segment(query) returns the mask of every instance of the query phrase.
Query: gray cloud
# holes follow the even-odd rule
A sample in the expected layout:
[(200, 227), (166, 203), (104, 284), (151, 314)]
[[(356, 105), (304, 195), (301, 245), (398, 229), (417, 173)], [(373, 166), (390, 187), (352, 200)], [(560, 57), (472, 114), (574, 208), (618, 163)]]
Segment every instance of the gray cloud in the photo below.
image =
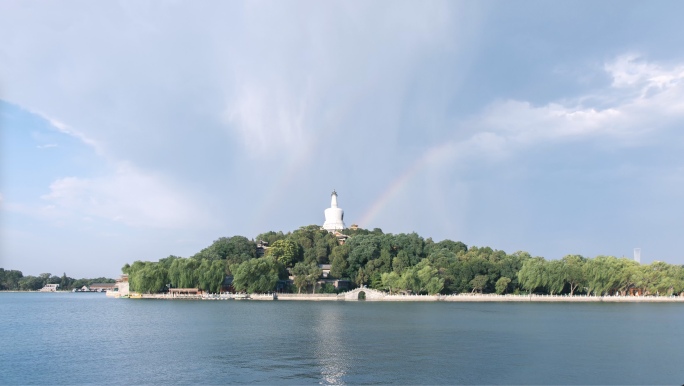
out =
[[(205, 229), (187, 250), (220, 236), (241, 233), (251, 237), (259, 232), (321, 222), (329, 191), (336, 187), (350, 222), (373, 217), (372, 225), (394, 232), (409, 231), (507, 248), (540, 249), (537, 253), (558, 254), (574, 241), (582, 245), (581, 233), (573, 233), (586, 219), (569, 216), (560, 205), (548, 204), (552, 210), (568, 216), (568, 237), (554, 244), (541, 242), (523, 229), (544, 233), (536, 224), (548, 220), (534, 204), (545, 199), (533, 191), (558, 192), (548, 187), (559, 169), (577, 167), (585, 172), (570, 176), (579, 183), (601, 163), (607, 173), (630, 169), (628, 159), (605, 163), (615, 149), (642, 147), (646, 158), (670, 171), (680, 165), (657, 160), (643, 148), (662, 149), (680, 117), (681, 85), (675, 71), (684, 58), (668, 49), (680, 43), (678, 14), (635, 2), (491, 3), (453, 2), (289, 2), (285, 3), (237, 2), (73, 2), (0, 4), (0, 98), (48, 117), (56, 128), (95, 149), (104, 166), (88, 176), (65, 172), (43, 186), (44, 200), (64, 210), (70, 218), (106, 219), (143, 229), (156, 229), (172, 223), (185, 230), (201, 224)], [(618, 241), (590, 241), (587, 252), (618, 248)], [(394, 195), (387, 193), (409, 172), (412, 178)], [(568, 153), (585, 153), (592, 162), (580, 165)], [(618, 56), (632, 52), (644, 53), (640, 61)], [(487, 224), (479, 213), (499, 217)], [(510, 222), (522, 224), (509, 236)], [(184, 209), (172, 214), (164, 212), (170, 206)], [(387, 209), (379, 209), (384, 196)]]

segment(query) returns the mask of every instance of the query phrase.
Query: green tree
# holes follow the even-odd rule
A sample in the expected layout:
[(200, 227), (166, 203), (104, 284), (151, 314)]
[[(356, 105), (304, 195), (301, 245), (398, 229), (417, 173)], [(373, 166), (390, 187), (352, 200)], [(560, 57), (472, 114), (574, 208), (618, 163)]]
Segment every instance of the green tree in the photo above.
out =
[(135, 267), (129, 275), (129, 280), (130, 290), (141, 293), (157, 293), (162, 291), (169, 282), (168, 279), (168, 273), (165, 267), (161, 264), (154, 262), (135, 262), (132, 268)]
[(570, 292), (570, 296), (573, 296), (578, 287), (584, 285), (585, 281), (584, 271), (583, 267), (586, 259), (580, 255), (567, 255), (562, 259), (563, 265), (563, 277), (565, 282), (569, 284)]
[(622, 296), (627, 295), (630, 289), (635, 288), (640, 279), (639, 270), (639, 264), (635, 261), (628, 259), (622, 258), (618, 260), (618, 272), (617, 285), (616, 289)]
[(402, 273), (406, 269), (410, 267), (411, 265), (410, 259), (407, 251), (402, 250), (398, 252), (396, 257), (392, 261), (392, 265), (394, 272), (398, 273)]
[(274, 290), (279, 278), (280, 269), (276, 260), (271, 257), (264, 257), (262, 258), (252, 259), (231, 267), (234, 276), (233, 285), (237, 291), (244, 291), (250, 293), (266, 293)]
[(415, 266), (407, 269), (402, 273), (401, 278), (401, 286), (404, 290), (409, 291), (416, 294), (420, 293), (422, 287), (421, 285), (421, 281), (418, 275)]
[(348, 262), (347, 262), (349, 247), (346, 245), (340, 245), (333, 248), (330, 257), (331, 261), (331, 265), (330, 276), (334, 278), (342, 278), (347, 276), (348, 266)]
[(439, 277), (439, 270), (430, 265), (429, 259), (423, 259), (416, 267), (417, 271), (416, 273), (421, 283), (420, 288), (420, 292), (426, 292), (431, 295), (439, 293), (444, 287), (444, 279)]
[(19, 280), (18, 285), (19, 289), (23, 291), (35, 291), (41, 289), (43, 286), (43, 279), (39, 277), (28, 275), (29, 276), (24, 276)]
[(349, 248), (348, 263), (348, 269), (347, 273), (349, 277), (357, 278), (357, 283), (359, 283), (359, 278), (364, 277), (362, 281), (364, 283), (368, 282), (367, 275), (363, 272), (359, 277), (359, 270), (365, 266), (367, 262), (379, 258), (381, 249), (380, 246), (381, 235), (369, 234), (371, 235), (366, 235), (356, 236), (349, 239), (346, 244)]
[(310, 285), (313, 287), (313, 293), (315, 293), (316, 284), (322, 273), (322, 271), (314, 261), (308, 264), (302, 262), (298, 262), (294, 267), (292, 271), (294, 276), (294, 283), (297, 288), (299, 293), (301, 293), (301, 289), (306, 287)]
[(526, 260), (517, 275), (520, 285), (531, 293), (545, 284), (545, 265), (546, 261), (541, 257), (534, 257)]
[(215, 260), (211, 261), (207, 260), (203, 260), (199, 268), (199, 288), (207, 292), (214, 293), (219, 293), (223, 282), (225, 278), (226, 262), (222, 260)]
[(335, 236), (328, 232), (321, 229), (319, 225), (308, 225), (310, 226), (301, 227), (290, 235), (289, 239), (301, 246), (303, 259), (307, 264), (312, 262), (321, 263), (327, 263), (329, 260), (329, 256), (332, 250), (337, 244), (337, 240)]
[(644, 266), (644, 280), (645, 286), (650, 294), (659, 295), (671, 295), (677, 286), (676, 273), (672, 266), (666, 263), (660, 261), (656, 261), (648, 265)]
[(363, 286), (368, 284), (371, 279), (370, 275), (368, 274), (364, 268), (360, 268), (357, 272), (355, 279), (355, 283), (359, 286)]
[(410, 234), (386, 235), (389, 239), (391, 245), (391, 249), (397, 253), (397, 257), (402, 250), (404, 253), (403, 255), (408, 261), (401, 262), (407, 266), (413, 266), (418, 264), (422, 259), (426, 257), (425, 250), (425, 243), (424, 239), (414, 232)]
[(380, 256), (376, 259), (368, 261), (363, 269), (364, 273), (369, 277), (370, 285), (371, 288), (379, 289), (382, 288), (382, 284), (381, 275), (390, 271), (391, 260), (390, 253), (384, 249), (380, 251)]
[(20, 286), (20, 282), (23, 277), (23, 272), (16, 270), (6, 270), (0, 267), (0, 290), (17, 290)]
[(280, 263), (289, 268), (293, 267), (300, 259), (301, 253), (301, 248), (297, 243), (289, 239), (278, 240), (272, 244), (266, 252), (266, 255), (273, 258)]
[(234, 236), (230, 237), (222, 237), (214, 241), (209, 247), (205, 248), (193, 256), (195, 259), (202, 260), (227, 260), (231, 264), (239, 263), (256, 257), (256, 243), (243, 236)]
[(175, 259), (171, 264), (168, 270), (168, 274), (171, 286), (175, 288), (200, 288), (200, 277), (202, 273), (201, 265), (204, 263), (206, 268), (212, 261), (218, 261), (224, 264), (221, 260), (201, 260), (194, 258), (180, 259)]
[(565, 286), (566, 282), (564, 262), (560, 260), (552, 260), (547, 262), (546, 263), (544, 269), (544, 285), (548, 290), (551, 295), (562, 292)]
[(507, 277), (502, 277), (497, 280), (497, 281), (495, 285), (496, 293), (500, 295), (506, 293), (508, 286), (511, 281), (511, 279)]
[(468, 248), (467, 245), (459, 241), (458, 242), (446, 239), (436, 243), (432, 244), (430, 247), (430, 252), (439, 251), (437, 250), (445, 249), (454, 253), (463, 252), (467, 252)]
[(258, 241), (264, 241), (270, 244), (274, 243), (275, 241), (285, 239), (287, 236), (281, 231), (277, 232), (271, 231), (264, 233), (258, 235), (256, 239)]
[(470, 283), (472, 290), (473, 293), (476, 292), (482, 293), (484, 288), (486, 287), (489, 279), (486, 275), (477, 275)]
[(383, 289), (387, 289), (391, 294), (402, 288), (401, 276), (393, 271), (388, 273), (382, 273), (381, 278)]
[(588, 294), (592, 294), (602, 296), (606, 293), (615, 290), (616, 292), (620, 285), (620, 265), (617, 258), (610, 256), (597, 256), (596, 258), (587, 260), (583, 267), (586, 280)]

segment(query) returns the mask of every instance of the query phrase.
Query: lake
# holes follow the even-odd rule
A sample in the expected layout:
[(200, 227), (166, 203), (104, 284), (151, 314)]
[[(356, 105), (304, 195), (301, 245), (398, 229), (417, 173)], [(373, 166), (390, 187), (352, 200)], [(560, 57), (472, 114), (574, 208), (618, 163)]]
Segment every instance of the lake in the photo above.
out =
[(599, 303), (444, 303), (249, 301), (187, 301), (111, 299), (97, 293), (0, 293), (0, 384), (280, 384), (684, 384), (684, 304), (647, 303), (609, 304)]

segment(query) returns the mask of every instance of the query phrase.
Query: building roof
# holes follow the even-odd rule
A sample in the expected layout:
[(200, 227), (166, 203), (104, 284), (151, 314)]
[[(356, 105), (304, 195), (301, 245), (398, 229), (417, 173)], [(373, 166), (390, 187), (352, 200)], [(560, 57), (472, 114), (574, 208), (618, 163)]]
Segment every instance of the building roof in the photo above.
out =
[(99, 287), (106, 288), (113, 287), (117, 284), (115, 283), (94, 283), (90, 285), (91, 289), (93, 287)]

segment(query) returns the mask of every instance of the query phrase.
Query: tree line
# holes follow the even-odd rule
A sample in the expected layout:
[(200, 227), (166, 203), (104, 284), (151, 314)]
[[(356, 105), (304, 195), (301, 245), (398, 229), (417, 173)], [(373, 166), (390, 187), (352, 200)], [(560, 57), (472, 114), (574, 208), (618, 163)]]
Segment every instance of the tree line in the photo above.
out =
[(89, 286), (94, 283), (115, 283), (114, 279), (102, 277), (96, 278), (86, 278), (76, 279), (69, 277), (64, 273), (61, 277), (47, 273), (43, 273), (37, 276), (28, 275), (24, 276), (22, 272), (18, 270), (6, 270), (0, 267), (0, 290), (17, 291), (34, 291), (39, 290), (48, 284), (59, 284), (59, 290), (70, 290), (80, 288), (84, 286)]
[[(309, 225), (287, 233), (270, 231), (257, 236), (255, 240), (268, 242), (269, 247), (261, 257), (257, 252), (257, 242), (243, 236), (223, 237), (189, 258), (170, 256), (155, 262), (136, 261), (123, 267), (123, 272), (129, 275), (131, 290), (146, 293), (161, 292), (168, 286), (180, 288), (195, 287), (210, 292), (218, 292), (227, 276), (232, 277), (235, 290), (253, 293), (274, 291), (278, 283), (284, 283), (291, 274), (295, 280), (284, 290), (294, 292), (314, 290), (321, 274), (320, 264), (331, 264), (329, 278), (348, 280), (353, 286), (364, 286), (393, 293), (434, 294), (478, 293), (518, 294), (525, 293), (577, 295), (632, 294), (669, 295), (682, 293), (684, 289), (684, 270), (683, 266), (657, 262), (643, 266), (629, 259), (606, 256), (588, 258), (578, 255), (569, 255), (557, 260), (549, 260), (521, 251), (510, 254), (487, 247), (470, 247), (459, 241), (446, 240), (435, 242), (430, 238), (425, 239), (417, 234), (384, 234), (382, 230), (348, 229), (341, 232), (350, 237), (341, 245), (335, 236), (315, 225)], [(333, 290), (329, 285), (319, 290), (329, 292)]]

